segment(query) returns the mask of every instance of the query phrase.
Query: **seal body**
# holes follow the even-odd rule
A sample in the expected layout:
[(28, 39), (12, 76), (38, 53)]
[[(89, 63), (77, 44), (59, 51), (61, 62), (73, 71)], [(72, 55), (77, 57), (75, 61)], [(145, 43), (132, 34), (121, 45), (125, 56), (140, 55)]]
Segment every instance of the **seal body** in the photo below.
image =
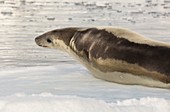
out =
[(152, 40), (144, 37), (136, 33), (125, 29), (119, 28), (108, 27), (80, 28), (72, 27), (74, 28), (66, 28), (50, 31), (39, 36), (35, 40), (38, 45), (43, 47), (54, 48), (60, 49), (66, 51), (75, 57), (89, 69), (95, 77), (105, 80), (118, 83), (124, 84), (143, 85), (153, 87), (170, 88), (170, 45), (165, 43)]

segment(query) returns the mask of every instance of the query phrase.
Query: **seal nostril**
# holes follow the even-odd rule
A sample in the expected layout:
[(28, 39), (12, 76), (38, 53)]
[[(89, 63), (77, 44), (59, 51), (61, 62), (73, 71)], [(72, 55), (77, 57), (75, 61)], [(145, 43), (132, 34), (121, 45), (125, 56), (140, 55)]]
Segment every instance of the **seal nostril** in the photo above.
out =
[(37, 42), (37, 38), (35, 38), (35, 42)]
[(39, 39), (37, 38), (35, 38), (35, 42), (38, 46), (39, 44)]
[(49, 39), (47, 39), (48, 44), (49, 43), (51, 43), (53, 42)]

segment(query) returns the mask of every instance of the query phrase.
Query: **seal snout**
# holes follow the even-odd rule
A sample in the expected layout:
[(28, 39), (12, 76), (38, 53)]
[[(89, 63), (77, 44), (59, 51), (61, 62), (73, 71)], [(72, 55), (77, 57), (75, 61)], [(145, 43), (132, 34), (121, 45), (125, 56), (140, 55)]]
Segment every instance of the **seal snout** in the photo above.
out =
[(40, 46), (43, 46), (40, 44), (40, 40), (39, 37), (36, 37), (35, 40), (36, 44)]
[(36, 44), (38, 42), (38, 38), (36, 36), (35, 40)]
[(52, 43), (52, 41), (48, 39), (45, 39), (41, 36), (37, 37), (35, 39), (36, 44), (41, 47), (50, 47), (50, 45), (48, 44)]
[(36, 44), (39, 46), (44, 47), (48, 47), (43, 45), (42, 44), (41, 40), (42, 41), (40, 38), (40, 37), (36, 37), (35, 40)]

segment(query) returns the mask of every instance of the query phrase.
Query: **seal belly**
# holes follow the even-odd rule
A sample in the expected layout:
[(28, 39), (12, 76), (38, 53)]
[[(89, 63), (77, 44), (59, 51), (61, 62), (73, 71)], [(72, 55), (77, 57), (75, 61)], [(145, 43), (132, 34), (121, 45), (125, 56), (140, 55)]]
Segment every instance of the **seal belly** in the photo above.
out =
[[(158, 72), (154, 71), (150, 71), (136, 64), (132, 64), (122, 61), (118, 60), (114, 60), (106, 59), (107, 60), (100, 59), (96, 59), (98, 60), (94, 60), (93, 65), (92, 65), (96, 72), (97, 69), (99, 73), (100, 71), (100, 75), (103, 74), (103, 75), (99, 77), (101, 77), (106, 80), (114, 81), (114, 82), (126, 84), (138, 84), (143, 85), (154, 86), (156, 87), (157, 85), (154, 84), (158, 84), (158, 82), (164, 83), (164, 85), (159, 85), (161, 86), (165, 86), (165, 88), (168, 84), (163, 81), (167, 79), (167, 76)], [(111, 78), (110, 79), (108, 75), (110, 75)], [(114, 75), (119, 75), (117, 76), (114, 77)], [(136, 80), (139, 79), (141, 80)], [(113, 80), (113, 76), (114, 78)], [(149, 81), (150, 79), (150, 83)]]
[(95, 68), (92, 67), (90, 68), (89, 69), (93, 75), (97, 78), (111, 82), (119, 83), (120, 84), (135, 85), (141, 85), (151, 87), (163, 88), (170, 89), (170, 84), (167, 84), (162, 82), (158, 80), (154, 80), (151, 78), (145, 76), (141, 76), (135, 75), (131, 73), (127, 73), (115, 71), (113, 72), (108, 72), (106, 73), (99, 70)]

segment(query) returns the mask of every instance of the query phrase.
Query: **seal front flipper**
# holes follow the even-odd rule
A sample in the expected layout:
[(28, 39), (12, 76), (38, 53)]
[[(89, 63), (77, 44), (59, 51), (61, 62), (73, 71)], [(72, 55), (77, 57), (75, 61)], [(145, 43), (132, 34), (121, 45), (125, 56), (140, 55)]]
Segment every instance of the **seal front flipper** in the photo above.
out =
[(89, 58), (89, 52), (88, 51), (84, 49), (82, 52), (82, 56), (85, 60), (90, 61)]

